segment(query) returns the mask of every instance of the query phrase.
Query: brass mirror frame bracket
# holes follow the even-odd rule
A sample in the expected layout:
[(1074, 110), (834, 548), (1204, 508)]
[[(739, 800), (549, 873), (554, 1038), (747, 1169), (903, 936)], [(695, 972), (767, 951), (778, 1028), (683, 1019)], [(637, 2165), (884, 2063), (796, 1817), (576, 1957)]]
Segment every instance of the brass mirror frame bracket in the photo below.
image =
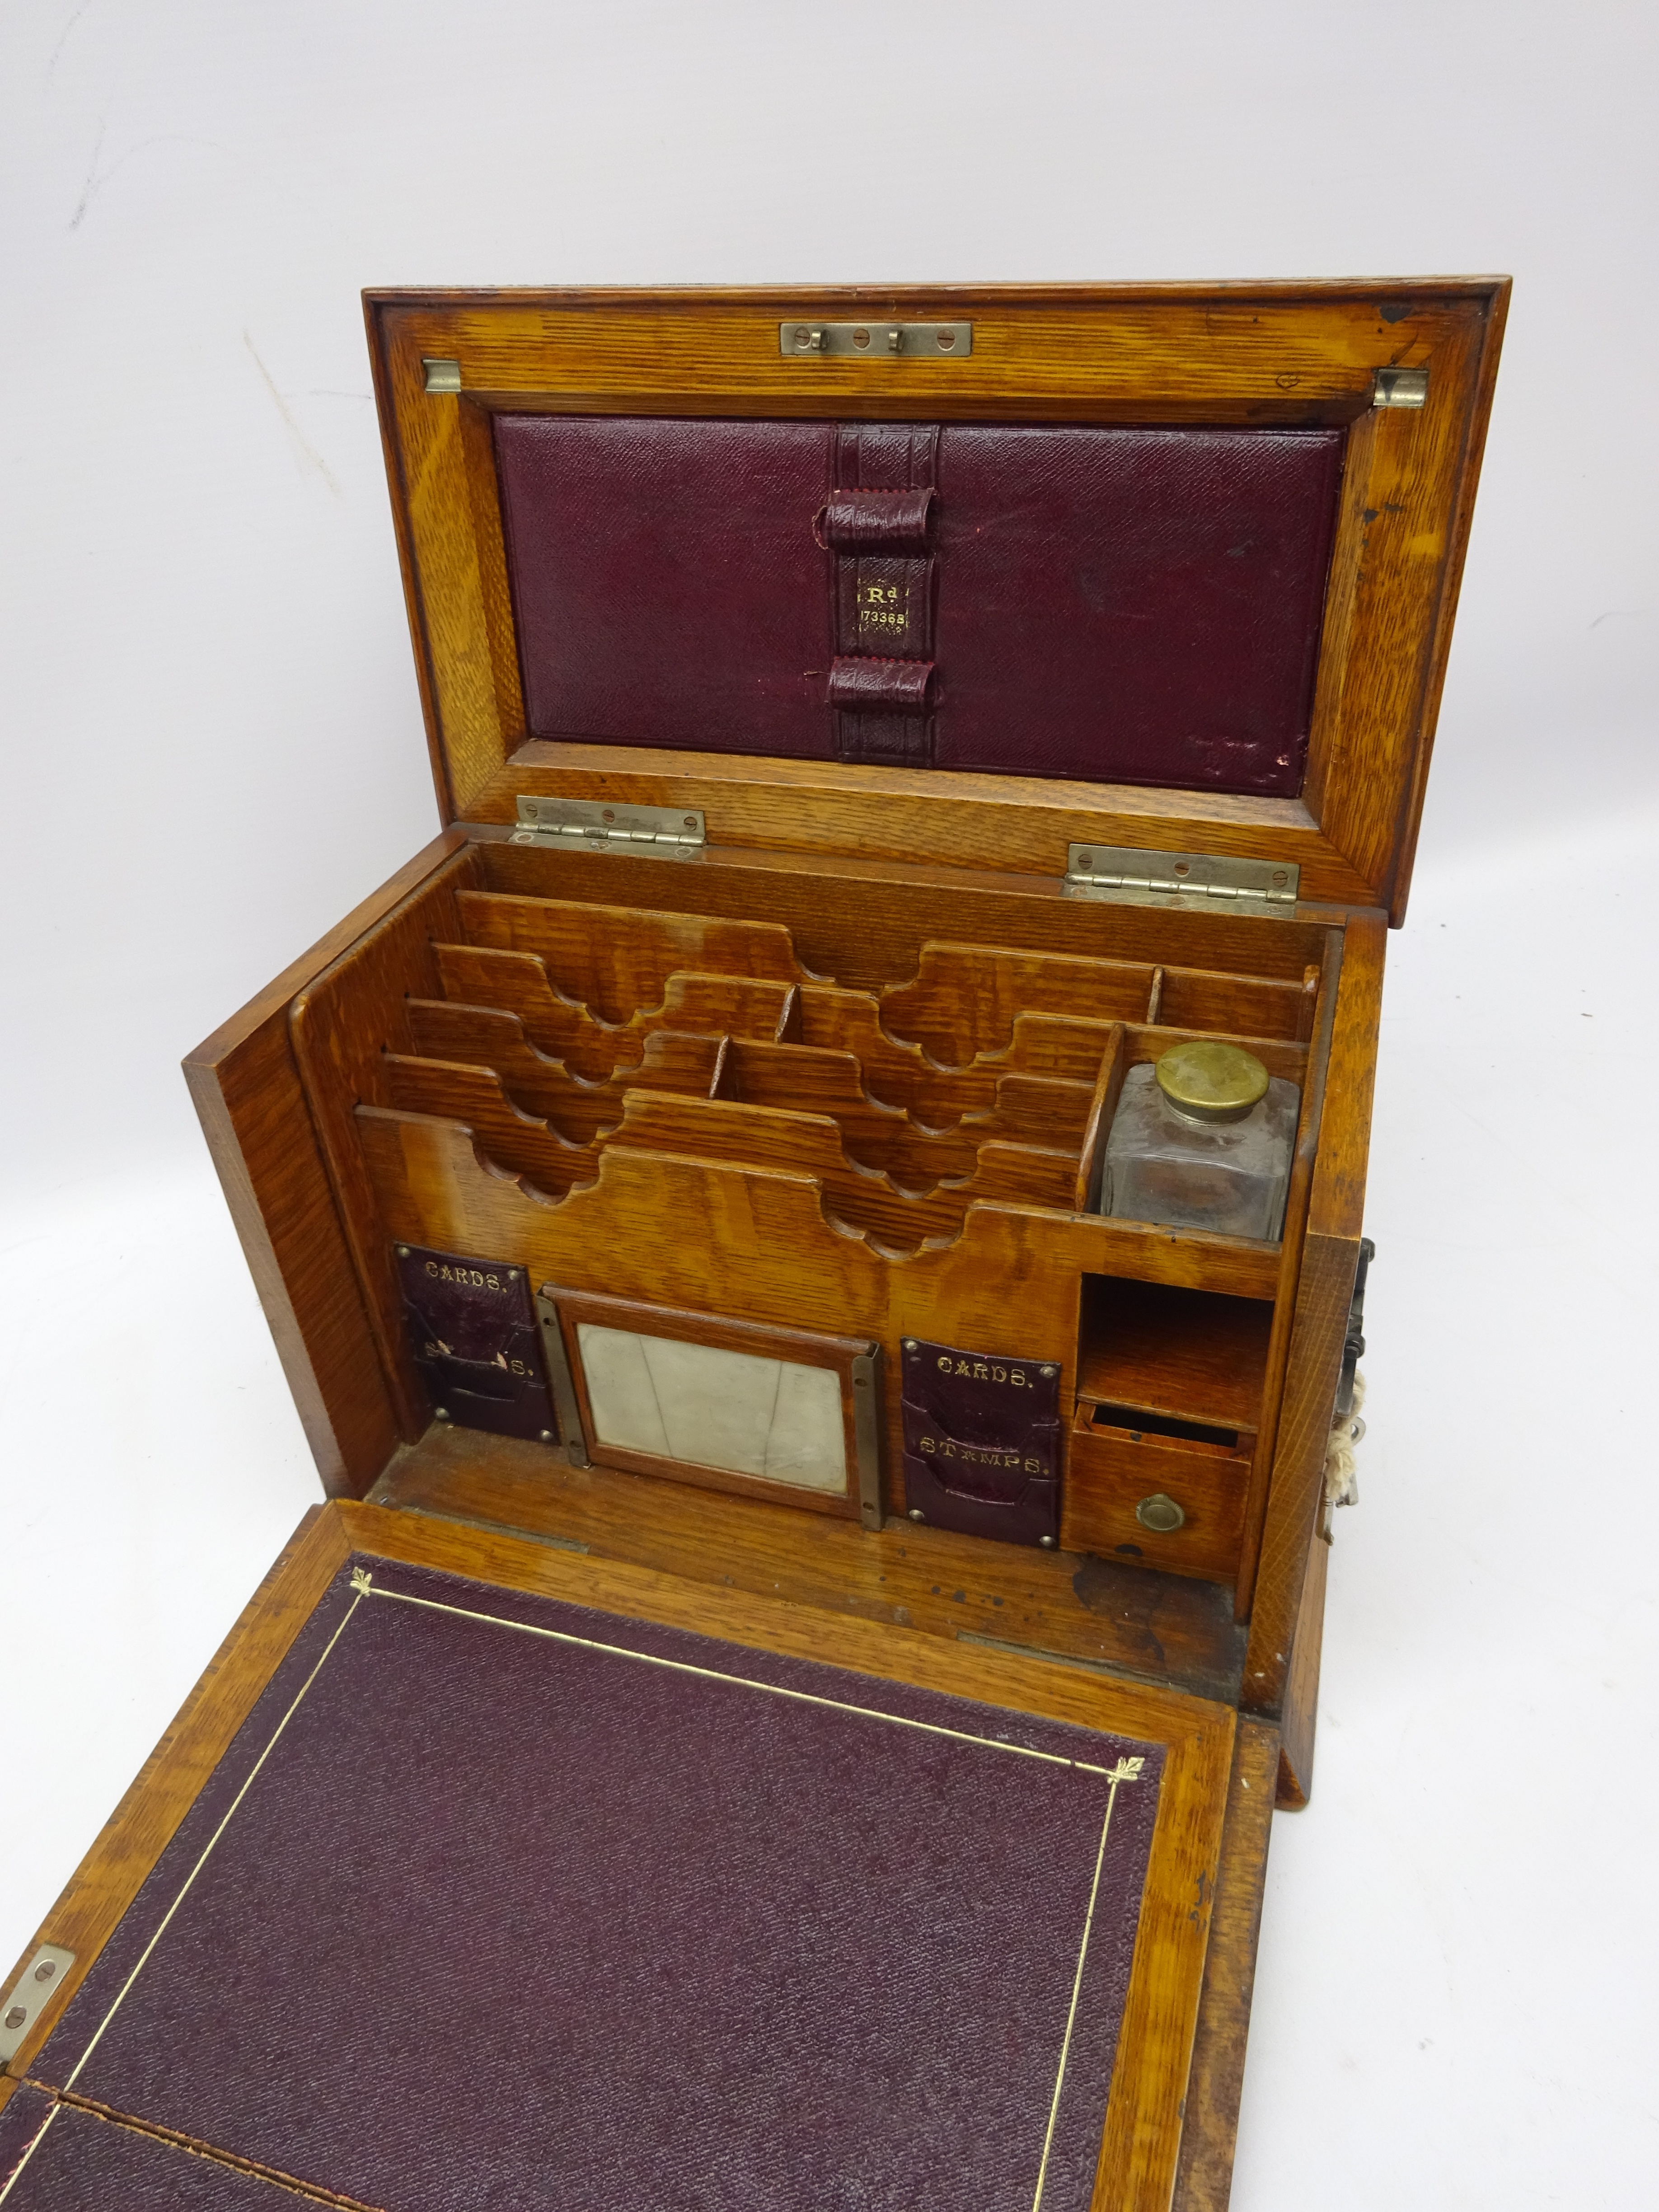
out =
[(1425, 367), (1393, 367), (1380, 368), (1374, 373), (1372, 405), (1377, 408), (1421, 409), (1426, 403), (1429, 386), (1429, 369)]
[(566, 1456), (573, 1468), (587, 1468), (592, 1463), (574, 1380), (563, 1339), (556, 1302), (546, 1285), (536, 1291), (535, 1304), (548, 1376)]
[(852, 1363), (854, 1425), (860, 1524), (866, 1532), (878, 1533), (883, 1528), (884, 1512), (881, 1478), (881, 1346), (872, 1340), (866, 1352), (854, 1358)]

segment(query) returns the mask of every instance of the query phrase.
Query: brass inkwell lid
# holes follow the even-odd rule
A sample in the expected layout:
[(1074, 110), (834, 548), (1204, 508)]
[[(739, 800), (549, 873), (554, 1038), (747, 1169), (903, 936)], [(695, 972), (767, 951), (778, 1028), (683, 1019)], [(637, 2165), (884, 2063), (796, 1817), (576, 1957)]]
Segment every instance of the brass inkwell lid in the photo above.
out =
[(1154, 1066), (1155, 1079), (1165, 1100), (1182, 1117), (1206, 1124), (1242, 1121), (1266, 1095), (1270, 1079), (1267, 1069), (1258, 1059), (1241, 1048), (1217, 1042), (1196, 1041), (1176, 1045), (1164, 1054)]

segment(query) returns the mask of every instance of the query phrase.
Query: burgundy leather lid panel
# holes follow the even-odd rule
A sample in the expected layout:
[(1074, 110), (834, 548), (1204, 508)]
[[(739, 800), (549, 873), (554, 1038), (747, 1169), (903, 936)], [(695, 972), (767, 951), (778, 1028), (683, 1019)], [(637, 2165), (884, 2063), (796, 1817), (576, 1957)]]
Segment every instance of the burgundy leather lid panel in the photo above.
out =
[(816, 543), (811, 525), (829, 491), (833, 431), (829, 424), (501, 416), (495, 428), (530, 731), (535, 736), (774, 755), (828, 755), (832, 726), (823, 701), (831, 656), (829, 554)]
[[(1336, 429), (883, 425), (501, 416), (495, 428), (530, 726), (534, 736), (777, 755), (887, 757), (838, 726), (829, 690), (848, 553), (895, 534), (928, 565), (933, 638), (856, 647), (936, 661), (927, 715), (893, 757), (937, 767), (1291, 795), (1301, 789), (1345, 433)], [(910, 487), (919, 451), (937, 491)], [(836, 487), (853, 463), (866, 483)]]
[(1142, 429), (948, 428), (941, 437), (936, 531), (939, 570), (936, 642), (941, 699), (935, 738), (935, 766), (1294, 795), (1303, 784), (1317, 643), (1345, 434), (1337, 430)]
[[(339, 1579), (322, 1602), (39, 2057), (38, 2077), (287, 2176), (395, 2212), (488, 2212), (552, 2203), (596, 2212), (1029, 2212), (1054, 2109), (1043, 2212), (1085, 2212), (1090, 2202), (1159, 1787), (1160, 1747), (375, 1560), (370, 1595)], [(1146, 1766), (1113, 1791), (1103, 1771), (1127, 1754)]]

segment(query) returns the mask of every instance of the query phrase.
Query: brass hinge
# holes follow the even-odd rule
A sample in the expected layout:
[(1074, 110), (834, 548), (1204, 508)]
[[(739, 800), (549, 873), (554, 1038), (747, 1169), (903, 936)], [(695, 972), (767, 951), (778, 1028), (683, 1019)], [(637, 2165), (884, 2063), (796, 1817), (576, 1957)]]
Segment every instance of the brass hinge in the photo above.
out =
[(705, 845), (705, 817), (700, 811), (614, 805), (520, 794), (517, 799), (518, 827), (510, 841), (514, 844), (569, 848), (579, 843), (586, 848), (630, 852), (673, 859), (692, 859)]
[(1067, 895), (1119, 902), (1204, 908), (1224, 902), (1239, 911), (1270, 912), (1294, 907), (1299, 894), (1298, 865), (1216, 854), (1167, 852), (1075, 843), (1069, 847), (1065, 888)]

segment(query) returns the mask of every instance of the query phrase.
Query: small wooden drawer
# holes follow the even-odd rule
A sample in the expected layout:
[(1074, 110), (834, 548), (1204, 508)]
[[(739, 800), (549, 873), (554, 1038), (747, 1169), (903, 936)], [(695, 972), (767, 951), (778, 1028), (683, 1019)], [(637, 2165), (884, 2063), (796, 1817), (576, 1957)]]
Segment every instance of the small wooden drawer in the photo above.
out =
[[(1094, 1421), (1095, 1407), (1086, 1401), (1079, 1406), (1072, 1429), (1062, 1494), (1060, 1541), (1062, 1547), (1215, 1581), (1231, 1582), (1237, 1574), (1254, 1437), (1240, 1431), (1236, 1448)], [(1153, 1500), (1171, 1500), (1183, 1516), (1179, 1526), (1163, 1530), (1138, 1518), (1137, 1508)], [(1167, 1508), (1149, 1508), (1154, 1519), (1168, 1516)]]

